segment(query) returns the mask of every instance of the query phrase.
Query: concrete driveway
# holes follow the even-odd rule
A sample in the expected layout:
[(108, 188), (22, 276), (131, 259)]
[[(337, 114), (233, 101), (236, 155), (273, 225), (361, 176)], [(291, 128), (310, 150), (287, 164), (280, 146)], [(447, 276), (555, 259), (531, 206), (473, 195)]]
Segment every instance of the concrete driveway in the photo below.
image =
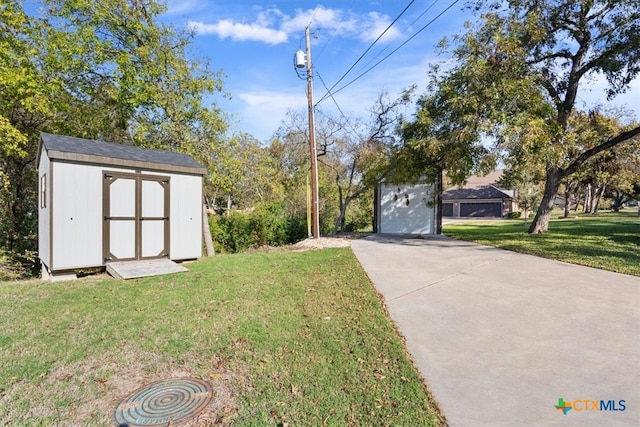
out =
[[(408, 349), (451, 426), (640, 426), (640, 278), (592, 269), (436, 236), (425, 239), (417, 239), (375, 235), (352, 243), (352, 249), (373, 283), (385, 300), (389, 312), (407, 343)], [(556, 409), (561, 398), (573, 407), (566, 412)]]

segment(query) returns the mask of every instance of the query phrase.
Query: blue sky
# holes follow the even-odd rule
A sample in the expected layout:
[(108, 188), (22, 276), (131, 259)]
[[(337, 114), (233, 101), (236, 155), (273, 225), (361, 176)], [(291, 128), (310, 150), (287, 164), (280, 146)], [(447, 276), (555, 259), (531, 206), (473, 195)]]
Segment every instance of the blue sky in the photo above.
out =
[[(269, 2), (245, 0), (166, 0), (168, 9), (159, 19), (180, 29), (191, 28), (196, 31), (191, 53), (200, 60), (208, 61), (211, 69), (224, 72), (224, 87), (231, 99), (217, 95), (214, 100), (231, 118), (231, 132), (247, 132), (263, 142), (271, 138), (289, 110), (306, 113), (306, 81), (298, 78), (292, 64), (295, 51), (305, 49), (304, 32), (308, 25), (312, 31), (312, 56), (314, 68), (314, 99), (318, 102), (326, 92), (323, 82), (330, 88), (353, 66), (337, 89), (366, 72), (362, 77), (336, 94), (335, 99), (343, 112), (350, 117), (366, 118), (377, 96), (383, 91), (396, 98), (404, 89), (414, 84), (418, 85), (418, 93), (425, 93), (429, 64), (441, 63), (448, 59), (436, 53), (436, 46), (440, 39), (464, 32), (464, 22), (477, 19), (470, 11), (463, 9), (464, 0), (366, 0), (341, 1), (273, 0)], [(640, 119), (640, 77), (633, 82), (629, 91), (608, 103), (605, 96), (606, 80), (593, 77), (582, 85), (576, 108), (586, 109), (597, 105), (623, 105), (634, 112), (636, 120)], [(338, 110), (332, 99), (327, 98), (319, 106), (323, 111), (338, 116)], [(371, 45), (396, 18), (396, 22), (376, 44)], [(389, 54), (388, 58), (371, 70), (366, 71)], [(367, 54), (354, 66), (356, 62), (369, 47)], [(26, 1), (27, 6), (33, 8), (34, 2)]]
[[(232, 97), (229, 101), (218, 97), (215, 102), (232, 116), (232, 132), (247, 132), (263, 142), (271, 138), (288, 110), (306, 112), (306, 82), (297, 77), (293, 65), (293, 55), (299, 49), (305, 50), (304, 31), (309, 24), (312, 31), (312, 58), (314, 66), (314, 97), (316, 102), (327, 92), (320, 78), (331, 88), (411, 2), (387, 0), (369, 1), (336, 1), (274, 0), (270, 3), (244, 0), (168, 0), (168, 12), (161, 18), (179, 27), (187, 26), (195, 29), (194, 52), (199, 58), (208, 58), (212, 69), (225, 71), (224, 86)], [(463, 10), (464, 1), (459, 1), (422, 31), (418, 31), (453, 4), (453, 0), (416, 0), (343, 80), (338, 88), (355, 78), (409, 39), (413, 38), (379, 65), (352, 84), (334, 96), (344, 114), (355, 117), (366, 117), (378, 94), (384, 90), (394, 97), (411, 84), (417, 84), (419, 94), (426, 89), (428, 65), (446, 60), (436, 52), (436, 44), (445, 36), (449, 37), (464, 30), (464, 22), (476, 19), (470, 11)], [(593, 78), (581, 89), (577, 108), (588, 108), (598, 104), (607, 104), (604, 90), (606, 86), (604, 79)], [(640, 81), (636, 78), (630, 91), (614, 100), (615, 105), (624, 105), (634, 111), (637, 119), (640, 111)], [(334, 102), (328, 97), (319, 107), (330, 113), (338, 114)]]
[[(233, 116), (232, 130), (250, 133), (262, 142), (268, 140), (278, 128), (289, 109), (306, 113), (306, 81), (298, 78), (293, 66), (293, 55), (298, 49), (305, 50), (304, 31), (309, 23), (313, 35), (311, 43), (314, 68), (314, 97), (317, 102), (326, 91), (321, 79), (331, 88), (411, 1), (308, 1), (276, 0), (272, 3), (237, 0), (168, 0), (168, 11), (162, 18), (178, 26), (189, 26), (197, 30), (193, 49), (197, 56), (209, 59), (211, 68), (223, 70), (225, 87), (232, 97), (229, 101), (217, 97), (215, 101)], [(442, 37), (461, 31), (465, 20), (473, 18), (469, 13), (463, 13), (461, 0), (386, 60), (352, 84), (334, 96), (343, 113), (356, 117), (366, 117), (378, 94), (384, 90), (394, 97), (411, 84), (418, 84), (423, 92), (427, 80), (428, 63), (439, 60), (435, 53), (435, 46)], [(357, 77), (403, 43), (450, 5), (452, 1), (416, 0), (343, 80), (338, 87)], [(332, 114), (337, 112), (334, 102), (328, 97), (319, 107)]]

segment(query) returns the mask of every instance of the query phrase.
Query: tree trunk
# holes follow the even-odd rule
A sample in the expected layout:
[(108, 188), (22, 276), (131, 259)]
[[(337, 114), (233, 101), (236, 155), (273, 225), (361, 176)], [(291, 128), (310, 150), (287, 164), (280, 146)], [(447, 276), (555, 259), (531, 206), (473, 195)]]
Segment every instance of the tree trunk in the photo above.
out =
[(208, 217), (207, 208), (206, 204), (203, 204), (203, 212), (202, 219), (203, 231), (203, 235), (205, 243), (206, 251), (206, 255), (207, 257), (215, 255), (215, 251), (211, 233), (209, 225)]
[(435, 197), (436, 209), (436, 213), (435, 234), (440, 235), (442, 234), (442, 204), (443, 182), (443, 172), (441, 168), (439, 168), (438, 173), (435, 192), (436, 191)]
[(334, 233), (336, 234), (345, 232), (346, 224), (346, 213), (347, 205), (346, 203), (342, 203), (340, 207), (340, 212), (339, 216), (336, 221), (336, 223), (334, 227)]
[[(354, 191), (353, 194), (346, 196), (343, 201), (340, 202), (340, 214), (336, 221), (335, 226), (336, 231), (339, 228), (341, 232), (345, 232), (346, 220), (346, 212), (350, 203), (355, 199), (361, 195), (367, 188), (365, 187), (361, 187)], [(340, 199), (342, 199), (342, 191), (340, 191)]]
[(564, 219), (569, 218), (570, 214), (570, 194), (568, 190), (565, 190), (564, 199), (565, 197), (564, 215)]
[(560, 168), (554, 167), (547, 169), (544, 193), (542, 200), (534, 218), (529, 228), (528, 232), (532, 234), (537, 234), (546, 232), (548, 230), (550, 218), (553, 211), (555, 198), (562, 178)]
[(590, 200), (589, 213), (592, 214), (596, 214), (596, 205), (598, 201), (598, 195), (600, 191), (600, 187), (595, 183), (591, 185), (590, 192)]
[(339, 183), (339, 174), (336, 177), (336, 182), (338, 190), (338, 199), (340, 210), (339, 215), (334, 224), (334, 234), (337, 234), (339, 232), (344, 232), (345, 227), (346, 213), (347, 205), (347, 201), (343, 199), (343, 192), (342, 188)]
[(614, 190), (615, 194), (614, 199), (614, 201), (612, 205), (612, 208), (614, 212), (619, 212), (620, 208), (621, 208), (624, 201), (624, 197), (625, 197), (624, 193), (618, 190)]
[(379, 230), (378, 215), (379, 217), (379, 208), (380, 210), (379, 204), (380, 200), (379, 195), (380, 182), (378, 181), (373, 189), (373, 204), (374, 202), (373, 211), (372, 226), (373, 232), (377, 234)]
[(602, 198), (606, 190), (606, 186), (604, 183), (600, 188), (596, 195), (595, 200), (594, 206), (592, 212), (593, 214), (597, 214), (600, 204)]
[(591, 200), (592, 188), (591, 184), (587, 184), (585, 188), (585, 194), (583, 206), (583, 213), (590, 213), (591, 211)]
[(217, 188), (214, 192), (214, 193), (211, 198), (211, 202), (209, 206), (212, 209), (217, 213), (217, 196), (218, 192)]

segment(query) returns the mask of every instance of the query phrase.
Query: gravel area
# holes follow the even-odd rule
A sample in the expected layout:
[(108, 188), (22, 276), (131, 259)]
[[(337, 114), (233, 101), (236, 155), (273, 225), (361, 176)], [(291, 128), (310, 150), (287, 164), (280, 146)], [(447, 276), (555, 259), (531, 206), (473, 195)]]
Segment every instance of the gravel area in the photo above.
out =
[(351, 240), (346, 238), (338, 237), (321, 237), (317, 239), (309, 238), (299, 242), (291, 246), (291, 249), (295, 251), (299, 250), (320, 249), (330, 248), (347, 247), (351, 245)]

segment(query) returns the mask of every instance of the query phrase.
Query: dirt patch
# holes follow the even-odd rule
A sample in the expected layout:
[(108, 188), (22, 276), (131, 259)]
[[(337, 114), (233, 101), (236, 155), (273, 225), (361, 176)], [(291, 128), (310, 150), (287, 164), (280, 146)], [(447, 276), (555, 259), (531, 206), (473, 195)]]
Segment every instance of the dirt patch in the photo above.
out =
[[(0, 425), (19, 425), (29, 419), (38, 419), (44, 422), (62, 426), (92, 425), (99, 426), (114, 426), (113, 413), (120, 402), (133, 391), (153, 381), (181, 377), (199, 377), (211, 384), (214, 394), (213, 399), (197, 419), (185, 425), (192, 427), (221, 426), (231, 426), (237, 411), (236, 398), (234, 391), (234, 374), (214, 360), (206, 371), (185, 364), (180, 366), (164, 361), (156, 354), (145, 352), (129, 352), (117, 354), (106, 354), (97, 359), (80, 361), (70, 364), (60, 366), (48, 373), (42, 382), (22, 380), (9, 386), (0, 396)], [(29, 408), (28, 413), (23, 412), (25, 407)], [(199, 360), (200, 367), (203, 361)]]

